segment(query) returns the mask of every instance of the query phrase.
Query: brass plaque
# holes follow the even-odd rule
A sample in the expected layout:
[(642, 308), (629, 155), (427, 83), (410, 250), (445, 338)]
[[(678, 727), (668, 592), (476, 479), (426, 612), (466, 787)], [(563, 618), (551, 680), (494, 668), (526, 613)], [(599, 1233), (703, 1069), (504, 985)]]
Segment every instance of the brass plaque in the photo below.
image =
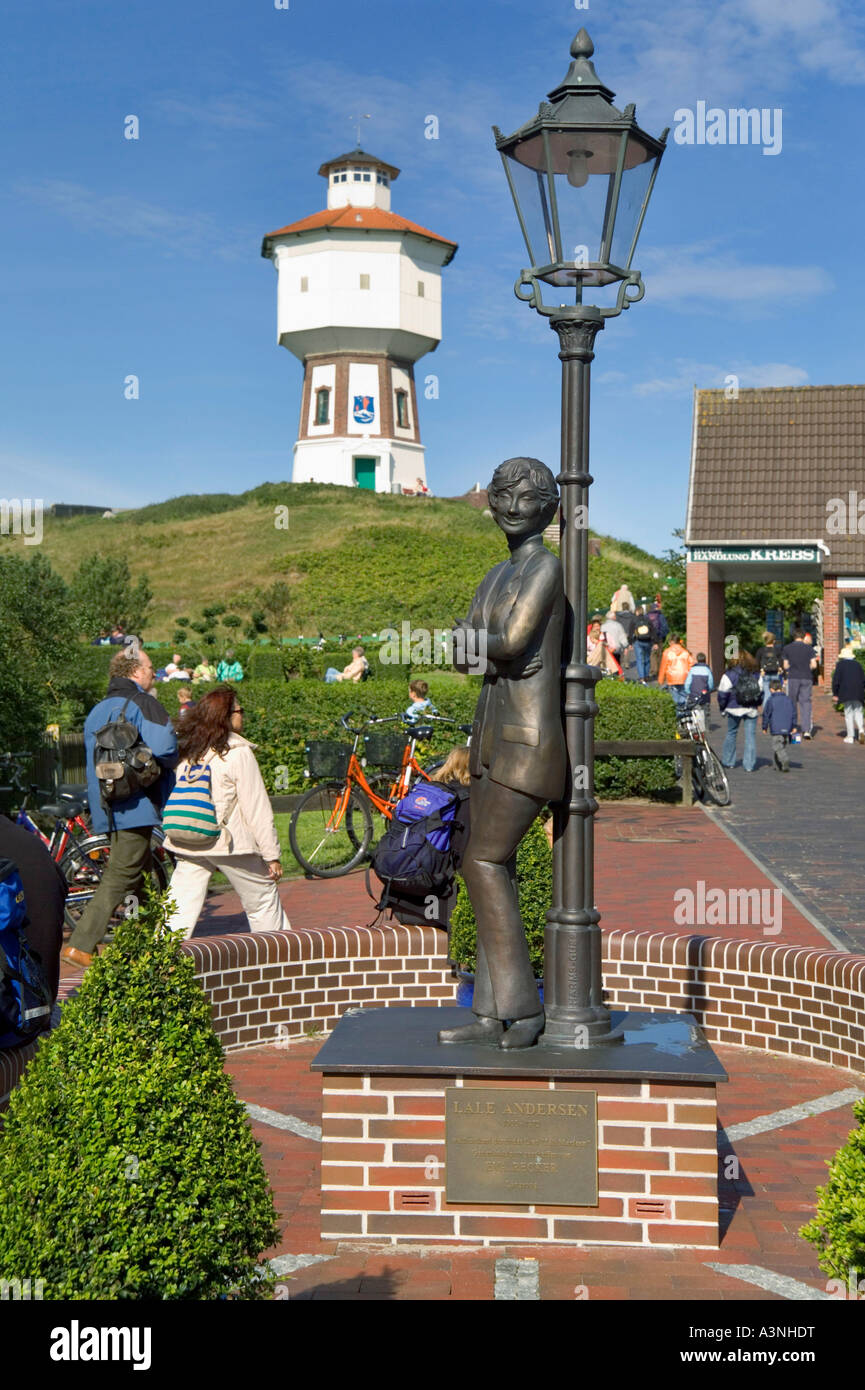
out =
[(597, 1092), (591, 1091), (569, 1092), (535, 1088), (528, 1089), (474, 1088), (446, 1088), (446, 1200), (459, 1203), (532, 1204), (592, 1206), (598, 1205)]

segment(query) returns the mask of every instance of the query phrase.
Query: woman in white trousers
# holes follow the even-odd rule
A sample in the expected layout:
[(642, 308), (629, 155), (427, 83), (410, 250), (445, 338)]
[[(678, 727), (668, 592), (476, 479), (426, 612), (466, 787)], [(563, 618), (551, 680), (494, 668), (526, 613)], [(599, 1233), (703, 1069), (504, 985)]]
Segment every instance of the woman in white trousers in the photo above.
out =
[(173, 845), (169, 834), (164, 842), (177, 861), (169, 889), (176, 906), (169, 920), (170, 929), (189, 939), (203, 908), (211, 875), (216, 869), (223, 873), (239, 896), (253, 932), (290, 929), (290, 923), (282, 906), (277, 886), (282, 874), (280, 847), (266, 788), (254, 754), (254, 745), (242, 737), (243, 711), (232, 688), (223, 687), (205, 696), (185, 714), (177, 732), (181, 762), (176, 771), (183, 772), (185, 763), (207, 762), (211, 772), (213, 800), (220, 826), (219, 838), (211, 849), (193, 849)]

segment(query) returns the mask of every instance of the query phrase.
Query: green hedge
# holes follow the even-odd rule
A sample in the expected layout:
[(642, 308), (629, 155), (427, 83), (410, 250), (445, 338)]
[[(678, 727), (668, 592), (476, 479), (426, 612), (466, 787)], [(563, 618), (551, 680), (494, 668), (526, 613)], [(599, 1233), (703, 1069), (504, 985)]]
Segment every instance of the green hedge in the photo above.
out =
[(818, 1251), (818, 1262), (823, 1271), (841, 1280), (846, 1291), (851, 1275), (856, 1283), (865, 1277), (865, 1099), (854, 1102), (852, 1113), (859, 1127), (849, 1132), (846, 1144), (839, 1149), (830, 1164), (827, 1185), (818, 1188), (817, 1214), (799, 1233)]
[[(595, 722), (595, 735), (598, 740), (621, 740), (672, 739), (676, 733), (675, 709), (670, 694), (655, 687), (645, 687), (638, 684), (604, 680), (596, 687), (600, 712)], [(624, 759), (620, 758), (598, 758), (595, 763), (595, 789), (600, 798), (609, 800), (648, 795), (670, 789), (677, 783), (671, 758)]]
[[(306, 763), (304, 745), (309, 739), (345, 738), (338, 717), (349, 709), (383, 717), (405, 709), (408, 703), (407, 678), (380, 676), (358, 685), (326, 684), (316, 679), (298, 679), (285, 682), (244, 682), (242, 687), (245, 716), (244, 733), (258, 745), (258, 758), (270, 791), (301, 791), (307, 784), (302, 776)], [(599, 715), (595, 723), (598, 739), (668, 739), (675, 736), (675, 718), (670, 695), (656, 689), (606, 681), (598, 688)], [(599, 759), (596, 764), (596, 788), (603, 799), (649, 795), (675, 786), (672, 759)], [(480, 686), (478, 678), (459, 678), (448, 672), (433, 672), (427, 676), (431, 697), (439, 712), (463, 724), (472, 721)], [(461, 732), (436, 727), (433, 741), (422, 746), (422, 756), (444, 753), (464, 739)], [(174, 683), (158, 687), (158, 696), (173, 714), (178, 706)], [(278, 768), (287, 768), (287, 775), (278, 775)]]

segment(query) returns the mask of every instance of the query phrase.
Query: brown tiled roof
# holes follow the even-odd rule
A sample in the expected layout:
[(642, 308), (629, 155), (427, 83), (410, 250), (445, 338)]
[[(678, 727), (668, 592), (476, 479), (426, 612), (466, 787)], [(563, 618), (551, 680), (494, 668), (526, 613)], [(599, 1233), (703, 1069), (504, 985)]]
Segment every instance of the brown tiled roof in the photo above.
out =
[(694, 438), (685, 539), (690, 544), (714, 542), (824, 540), (832, 554), (823, 558), (824, 573), (865, 573), (865, 535), (837, 535), (827, 531), (827, 503), (833, 498), (847, 499), (852, 490), (865, 500), (865, 385), (741, 389), (737, 400), (727, 399), (724, 390), (696, 390), (694, 405)]

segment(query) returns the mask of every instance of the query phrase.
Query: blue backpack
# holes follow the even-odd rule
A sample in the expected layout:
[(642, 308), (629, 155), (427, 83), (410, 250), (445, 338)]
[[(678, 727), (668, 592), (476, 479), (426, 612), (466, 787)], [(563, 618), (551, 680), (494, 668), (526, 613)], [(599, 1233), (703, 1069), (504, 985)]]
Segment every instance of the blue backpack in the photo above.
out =
[(451, 843), (458, 798), (453, 792), (438, 784), (421, 781), (396, 804), (390, 824), (375, 850), (372, 866), (377, 876), (388, 888), (413, 895), (420, 895), (436, 888), (440, 889), (452, 880), (454, 871)]
[(17, 866), (10, 859), (0, 858), (0, 1048), (15, 1047), (30, 1041), (49, 1024), (53, 1001), (38, 956), (30, 950), (25, 936), (26, 906), (23, 885)]

